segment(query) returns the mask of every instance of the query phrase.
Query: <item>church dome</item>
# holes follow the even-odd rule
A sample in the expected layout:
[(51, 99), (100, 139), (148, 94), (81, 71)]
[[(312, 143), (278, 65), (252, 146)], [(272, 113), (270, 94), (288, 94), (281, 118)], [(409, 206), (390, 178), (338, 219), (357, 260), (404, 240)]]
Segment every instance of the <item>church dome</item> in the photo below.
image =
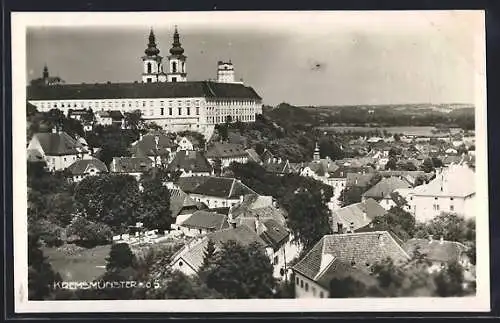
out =
[(179, 38), (179, 34), (177, 28), (178, 27), (175, 27), (175, 31), (173, 36), (173, 40), (172, 47), (169, 52), (173, 55), (181, 55), (184, 53), (184, 49), (181, 46), (181, 44)]

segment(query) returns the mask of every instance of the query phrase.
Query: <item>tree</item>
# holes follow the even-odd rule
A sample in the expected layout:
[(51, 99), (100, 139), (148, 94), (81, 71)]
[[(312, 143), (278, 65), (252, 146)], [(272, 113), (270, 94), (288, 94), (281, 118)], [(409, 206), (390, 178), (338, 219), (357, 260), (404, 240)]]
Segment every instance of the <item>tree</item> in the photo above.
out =
[(438, 238), (443, 237), (444, 240), (453, 241), (464, 243), (475, 241), (476, 237), (475, 232), (475, 220), (467, 220), (467, 222), (463, 216), (453, 213), (443, 212), (441, 214), (435, 217), (426, 223), (422, 223), (417, 226), (415, 236), (419, 238), (427, 238), (432, 235), (433, 237)]
[(59, 274), (55, 272), (40, 248), (38, 236), (34, 235), (28, 235), (28, 300), (41, 300), (48, 299), (54, 291), (54, 283), (62, 280)]
[(136, 110), (131, 112), (127, 112), (124, 114), (125, 126), (125, 127), (129, 129), (138, 131), (141, 128), (142, 124), (142, 114), (141, 110)]
[(201, 267), (201, 271), (207, 270), (211, 269), (210, 268), (214, 263), (214, 261), (216, 257), (216, 251), (214, 242), (210, 239), (209, 239), (207, 243), (207, 246), (205, 250), (204, 255), (203, 262)]
[(296, 192), (291, 191), (285, 199), (284, 206), (288, 212), (287, 223), (297, 240), (307, 249), (311, 247), (325, 235), (331, 233), (329, 221), (329, 211), (322, 197), (318, 192), (313, 192), (306, 190)]
[(390, 157), (388, 161), (385, 166), (385, 170), (396, 170), (397, 168), (397, 161), (395, 157)]
[(69, 226), (67, 232), (68, 235), (74, 235), (78, 236), (78, 244), (87, 247), (93, 247), (97, 245), (101, 245), (106, 244), (110, 242), (113, 234), (111, 228), (107, 225), (103, 223), (96, 223), (88, 220), (81, 216), (77, 216), (72, 222)]
[(379, 216), (375, 217), (372, 221), (373, 226), (376, 230), (383, 231), (391, 231), (397, 235), (400, 238), (405, 241), (413, 237), (415, 230), (416, 221), (412, 214), (403, 210), (400, 206), (395, 206), (390, 209), (386, 214)]
[(368, 290), (367, 286), (363, 283), (350, 277), (346, 277), (344, 278), (335, 278), (330, 281), (329, 290), (330, 298), (342, 298), (359, 297), (363, 297), (367, 296)]
[(441, 297), (463, 296), (465, 293), (464, 286), (463, 288), (464, 280), (463, 269), (460, 264), (456, 262), (453, 262), (448, 264), (445, 268), (438, 273), (434, 280), (436, 287), (436, 294)]
[(84, 215), (86, 219), (98, 223), (103, 223), (108, 225), (114, 230), (118, 231), (125, 228), (129, 225), (135, 224), (139, 218), (139, 212), (141, 205), (139, 190), (136, 179), (132, 176), (128, 175), (119, 175), (104, 174), (100, 175), (86, 177), (76, 186), (74, 195), (77, 211)]
[(393, 137), (396, 142), (400, 142), (401, 138), (402, 137), (398, 134), (394, 134)]
[(225, 298), (235, 299), (254, 298), (269, 298), (273, 297), (276, 284), (273, 274), (273, 267), (268, 257), (263, 250), (262, 246), (257, 243), (253, 243), (247, 246), (244, 246), (232, 240), (222, 244), (220, 251), (215, 259), (213, 268), (207, 272), (205, 281), (208, 287), (216, 290)]
[(107, 272), (114, 272), (131, 267), (134, 267), (135, 257), (130, 248), (128, 244), (124, 243), (120, 243), (116, 244), (113, 244), (110, 251), (109, 255), (106, 259), (107, 262), (106, 267)]
[(164, 298), (171, 299), (212, 299), (223, 298), (223, 296), (213, 288), (209, 288), (203, 281), (196, 277), (190, 277), (186, 275), (179, 271), (174, 271), (171, 276), (164, 292)]
[(161, 178), (144, 178), (142, 181), (143, 190), (141, 193), (141, 201), (142, 205), (140, 211), (140, 217), (145, 227), (149, 229), (157, 229), (162, 232), (165, 230), (169, 230), (173, 220), (170, 209), (170, 193), (167, 187), (162, 182)]
[(222, 162), (220, 158), (216, 158), (214, 161), (214, 163), (213, 167), (215, 175), (220, 176), (222, 172)]
[(352, 187), (347, 187), (341, 191), (341, 192), (338, 199), (340, 201), (341, 207), (344, 207), (352, 204), (361, 202), (362, 196), (362, 195), (365, 191), (363, 187), (355, 186), (350, 186)]

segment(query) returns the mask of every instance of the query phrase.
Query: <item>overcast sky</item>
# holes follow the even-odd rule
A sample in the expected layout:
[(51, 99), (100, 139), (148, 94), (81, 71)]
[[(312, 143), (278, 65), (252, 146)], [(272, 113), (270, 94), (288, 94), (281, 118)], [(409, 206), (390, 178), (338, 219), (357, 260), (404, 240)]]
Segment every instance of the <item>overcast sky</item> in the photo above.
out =
[[(62, 77), (67, 83), (126, 82), (140, 80), (142, 65), (140, 57), (144, 54), (150, 27), (154, 29), (161, 55), (167, 56), (171, 46), (174, 27), (177, 23), (187, 59), (188, 80), (204, 80), (216, 77), (217, 61), (231, 59), (235, 67), (237, 80), (242, 78), (246, 84), (255, 88), (267, 104), (273, 105), (283, 102), (299, 105), (386, 104), (397, 103), (442, 103), (451, 102), (472, 103), (474, 99), (474, 79), (477, 75), (478, 60), (475, 50), (481, 25), (477, 25), (478, 20), (464, 14), (406, 13), (399, 12), (385, 13), (362, 12), (352, 13), (315, 14), (306, 12), (299, 14), (238, 14), (227, 13), (174, 16), (159, 15), (139, 19), (127, 24), (117, 19), (106, 26), (52, 26), (29, 28), (27, 34), (27, 79), (40, 77), (44, 63), (48, 65), (50, 73)], [(94, 17), (93, 22), (104, 24), (102, 19)]]

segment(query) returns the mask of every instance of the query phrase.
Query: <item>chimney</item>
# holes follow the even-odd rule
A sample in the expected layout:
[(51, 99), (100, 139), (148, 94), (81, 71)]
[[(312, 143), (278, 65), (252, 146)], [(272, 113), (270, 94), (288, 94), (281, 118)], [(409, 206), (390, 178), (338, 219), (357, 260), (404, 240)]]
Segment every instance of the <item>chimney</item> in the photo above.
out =
[(350, 232), (353, 233), (354, 233), (354, 222), (351, 222), (350, 225)]
[(185, 155), (188, 156), (189, 152), (188, 150), (185, 150)]

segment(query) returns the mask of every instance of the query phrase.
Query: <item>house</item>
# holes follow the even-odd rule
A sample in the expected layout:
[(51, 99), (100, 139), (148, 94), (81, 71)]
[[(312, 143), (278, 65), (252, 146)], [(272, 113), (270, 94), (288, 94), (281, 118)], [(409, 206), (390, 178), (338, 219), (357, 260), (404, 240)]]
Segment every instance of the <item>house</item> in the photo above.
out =
[(202, 203), (199, 203), (193, 200), (188, 194), (177, 188), (169, 188), (170, 199), (169, 208), (172, 216), (175, 220), (175, 224), (172, 224), (172, 229), (178, 230), (180, 224), (195, 212), (204, 208), (205, 208)]
[(338, 165), (327, 156), (326, 158), (322, 159), (320, 157), (319, 147), (317, 143), (315, 149), (313, 156), (313, 161), (306, 165), (301, 171), (300, 176), (311, 177), (326, 184), (331, 186), (334, 185), (334, 179), (331, 179), (333, 174), (341, 167)]
[(273, 248), (261, 238), (259, 236), (254, 230), (246, 226), (241, 226), (234, 228), (229, 228), (209, 233), (209, 234), (195, 238), (189, 242), (176, 253), (172, 257), (170, 264), (173, 270), (178, 270), (189, 276), (197, 275), (203, 263), (205, 251), (210, 239), (214, 244), (216, 250), (220, 250), (221, 246), (231, 240), (236, 242), (244, 246), (247, 246), (253, 243), (257, 243), (269, 257), (270, 261), (272, 261)]
[(202, 152), (193, 150), (181, 150), (176, 153), (174, 159), (167, 165), (167, 171), (172, 172), (180, 171), (182, 177), (193, 176), (209, 176), (213, 174), (213, 169), (212, 167)]
[(228, 167), (233, 162), (242, 163), (246, 163), (248, 160), (248, 153), (244, 149), (243, 145), (228, 143), (215, 143), (208, 148), (205, 156), (213, 166), (216, 160), (220, 160), (222, 168)]
[(229, 224), (225, 215), (214, 212), (203, 210), (198, 210), (188, 217), (181, 223), (179, 224), (179, 228), (185, 235), (189, 237), (193, 237), (224, 229), (229, 227)]
[(272, 256), (274, 268), (274, 277), (282, 279), (288, 272), (288, 262), (295, 258), (300, 254), (302, 247), (294, 238), (293, 234), (287, 227), (286, 219), (287, 215), (286, 211), (275, 202), (272, 196), (259, 196), (254, 194), (250, 194), (242, 197), (241, 201), (230, 209), (228, 217), (228, 222), (234, 227), (236, 227), (244, 225), (256, 230), (260, 237), (271, 245), (273, 252)]
[(154, 131), (144, 135), (140, 135), (139, 140), (133, 143), (129, 149), (133, 157), (145, 157), (149, 158), (158, 165), (165, 165), (169, 163), (174, 157), (173, 151), (175, 151), (176, 145), (174, 141), (167, 135), (160, 131)]
[(53, 129), (52, 133), (38, 133), (34, 134), (27, 148), (28, 155), (30, 158), (41, 159), (45, 160), (47, 167), (50, 171), (56, 171), (65, 169), (77, 160), (89, 156), (89, 152), (76, 140), (70, 136), (65, 132)]
[(252, 148), (244, 150), (247, 152), (248, 156), (248, 160), (258, 164), (261, 164), (262, 162), (261, 158), (257, 152)]
[(412, 186), (417, 186), (417, 185), (430, 180), (434, 174), (428, 173), (423, 172), (425, 171), (403, 171), (387, 170), (385, 171), (378, 171), (378, 174), (385, 178), (390, 177), (396, 177), (403, 180), (407, 181)]
[(396, 264), (408, 261), (410, 257), (393, 236), (386, 231), (372, 231), (374, 232), (350, 233), (326, 235), (292, 268), (295, 275), (295, 298), (328, 298), (330, 294), (330, 282), (335, 278), (353, 277), (369, 286), (375, 283), (370, 273), (374, 264), (390, 257)]
[(352, 233), (370, 224), (375, 217), (384, 215), (386, 211), (380, 204), (373, 199), (369, 198), (363, 202), (353, 204), (343, 207), (332, 212), (331, 223), (332, 233)]
[(346, 188), (355, 187), (353, 186), (360, 187), (366, 187), (376, 175), (374, 172), (368, 173), (354, 173), (348, 172), (346, 178)]
[(409, 198), (413, 189), (414, 188), (403, 188), (399, 189), (396, 189), (385, 198), (380, 201), (380, 205), (386, 210), (390, 210), (393, 207), (399, 207), (407, 212), (411, 212), (411, 208), (409, 203)]
[(257, 194), (257, 193), (237, 179), (224, 177), (204, 176), (195, 176), (191, 177), (181, 177), (176, 183), (180, 189), (189, 194), (195, 201), (203, 203), (211, 209), (220, 207), (227, 208), (237, 204), (242, 196), (249, 194)]
[(274, 157), (275, 158), (269, 159), (266, 161), (262, 162), (262, 166), (266, 171), (268, 173), (278, 175), (283, 175), (291, 173), (291, 170), (290, 165), (288, 160), (282, 160), (279, 156), (278, 158)]
[(104, 163), (98, 159), (92, 157), (77, 160), (72, 164), (68, 168), (69, 173), (70, 172), (73, 182), (78, 182), (87, 176), (91, 176), (96, 175), (103, 173), (107, 173), (108, 169)]
[(464, 164), (455, 165), (453, 164), (448, 167), (438, 171), (435, 178), (427, 184), (421, 185), (414, 188), (409, 195), (411, 211), (415, 216), (418, 221), (424, 222), (433, 218), (443, 212), (453, 212), (464, 216), (467, 218), (474, 218), (476, 213), (476, 199), (475, 172), (468, 165)]
[(141, 176), (149, 171), (154, 167), (153, 162), (150, 158), (144, 157), (113, 157), (110, 167), (110, 172), (116, 174), (125, 174), (133, 176), (138, 180), (140, 180)]
[(198, 140), (192, 136), (181, 136), (176, 139), (177, 149), (177, 151), (182, 151), (187, 150), (191, 151), (193, 150), (197, 150), (200, 144)]
[(411, 186), (408, 182), (397, 177), (390, 177), (382, 179), (377, 183), (366, 191), (362, 196), (362, 202), (369, 198), (371, 198), (377, 201), (382, 201), (382, 200), (391, 198), (390, 195), (394, 190), (404, 188), (411, 188)]
[(429, 270), (431, 272), (436, 272), (441, 270), (444, 266), (453, 262), (457, 262), (467, 270), (469, 270), (472, 266), (466, 254), (467, 247), (461, 243), (453, 241), (444, 240), (442, 237), (438, 240), (434, 239), (431, 235), (428, 239), (410, 239), (403, 244), (403, 247), (408, 254), (412, 256), (419, 256), (428, 261), (430, 265)]

